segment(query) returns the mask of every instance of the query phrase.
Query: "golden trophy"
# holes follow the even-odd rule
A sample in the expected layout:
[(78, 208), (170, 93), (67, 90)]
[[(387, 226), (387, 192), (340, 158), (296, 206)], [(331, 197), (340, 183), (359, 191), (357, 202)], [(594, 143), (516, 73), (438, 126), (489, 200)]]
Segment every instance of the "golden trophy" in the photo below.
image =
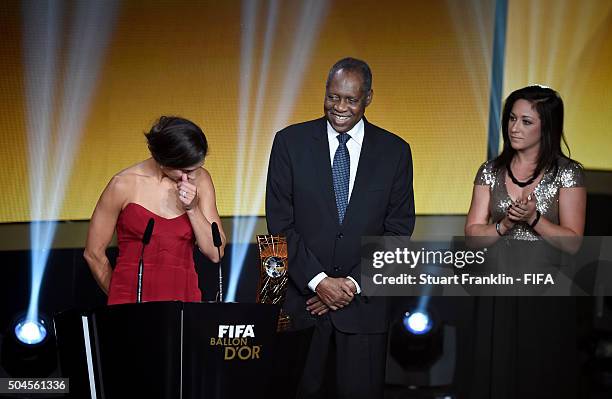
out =
[(286, 237), (277, 235), (256, 235), (257, 239), (260, 261), (260, 275), (257, 293), (256, 303), (277, 304), (281, 307), (277, 330), (284, 331), (290, 328), (290, 318), (282, 309), (288, 282), (288, 254)]

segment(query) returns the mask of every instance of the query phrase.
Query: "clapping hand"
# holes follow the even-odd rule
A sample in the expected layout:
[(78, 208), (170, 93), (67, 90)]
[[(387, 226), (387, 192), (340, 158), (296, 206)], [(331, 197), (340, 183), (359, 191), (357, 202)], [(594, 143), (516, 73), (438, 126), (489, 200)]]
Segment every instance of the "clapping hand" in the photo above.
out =
[(513, 203), (508, 209), (507, 213), (509, 218), (513, 222), (522, 222), (531, 223), (535, 219), (536, 211), (536, 199), (533, 193), (524, 198), (522, 198), (515, 201)]

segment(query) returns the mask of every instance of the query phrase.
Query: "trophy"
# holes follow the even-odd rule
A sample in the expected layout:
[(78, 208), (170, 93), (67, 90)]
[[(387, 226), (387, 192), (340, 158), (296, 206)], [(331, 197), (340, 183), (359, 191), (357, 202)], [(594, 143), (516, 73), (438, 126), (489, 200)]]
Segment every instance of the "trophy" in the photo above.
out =
[(277, 330), (281, 332), (290, 328), (290, 318), (282, 309), (288, 282), (288, 254), (286, 237), (277, 235), (257, 235), (257, 239), (260, 261), (260, 275), (257, 293), (256, 303), (277, 304), (281, 306)]

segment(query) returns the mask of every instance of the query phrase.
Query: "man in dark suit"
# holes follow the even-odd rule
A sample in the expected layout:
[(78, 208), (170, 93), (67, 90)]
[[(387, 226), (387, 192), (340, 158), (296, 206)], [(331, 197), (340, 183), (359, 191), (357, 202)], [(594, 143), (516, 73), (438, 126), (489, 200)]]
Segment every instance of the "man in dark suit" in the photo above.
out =
[(362, 236), (396, 235), (411, 236), (415, 219), (412, 180), (412, 161), (410, 147), (403, 139), (368, 122), (363, 115), (372, 99), (370, 67), (361, 60), (346, 58), (337, 62), (329, 71), (324, 104), (324, 117), (285, 128), (276, 134), (270, 157), (266, 197), (266, 214), (269, 233), (286, 235), (288, 241), (290, 282), (284, 307), (292, 317), (296, 328), (316, 325), (299, 393), (302, 398), (333, 397), (362, 398), (383, 398), (387, 323), (386, 301), (385, 297), (367, 297), (361, 294), (360, 248)]

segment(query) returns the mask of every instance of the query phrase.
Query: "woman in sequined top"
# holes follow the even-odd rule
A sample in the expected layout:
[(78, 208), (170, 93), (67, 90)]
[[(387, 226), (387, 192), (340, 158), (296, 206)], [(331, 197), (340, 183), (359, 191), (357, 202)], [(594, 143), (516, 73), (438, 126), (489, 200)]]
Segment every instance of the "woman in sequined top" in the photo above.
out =
[(503, 151), (498, 157), (483, 164), (478, 171), (474, 183), (472, 200), (465, 227), (466, 236), (487, 237), (487, 245), (502, 237), (524, 240), (535, 240), (544, 239), (556, 247), (569, 252), (577, 252), (584, 231), (586, 202), (586, 190), (584, 186), (584, 173), (580, 164), (564, 155), (561, 149), (561, 141), (566, 142), (563, 133), (563, 103), (558, 93), (550, 88), (535, 86), (529, 86), (512, 92), (505, 102), (502, 118)]

